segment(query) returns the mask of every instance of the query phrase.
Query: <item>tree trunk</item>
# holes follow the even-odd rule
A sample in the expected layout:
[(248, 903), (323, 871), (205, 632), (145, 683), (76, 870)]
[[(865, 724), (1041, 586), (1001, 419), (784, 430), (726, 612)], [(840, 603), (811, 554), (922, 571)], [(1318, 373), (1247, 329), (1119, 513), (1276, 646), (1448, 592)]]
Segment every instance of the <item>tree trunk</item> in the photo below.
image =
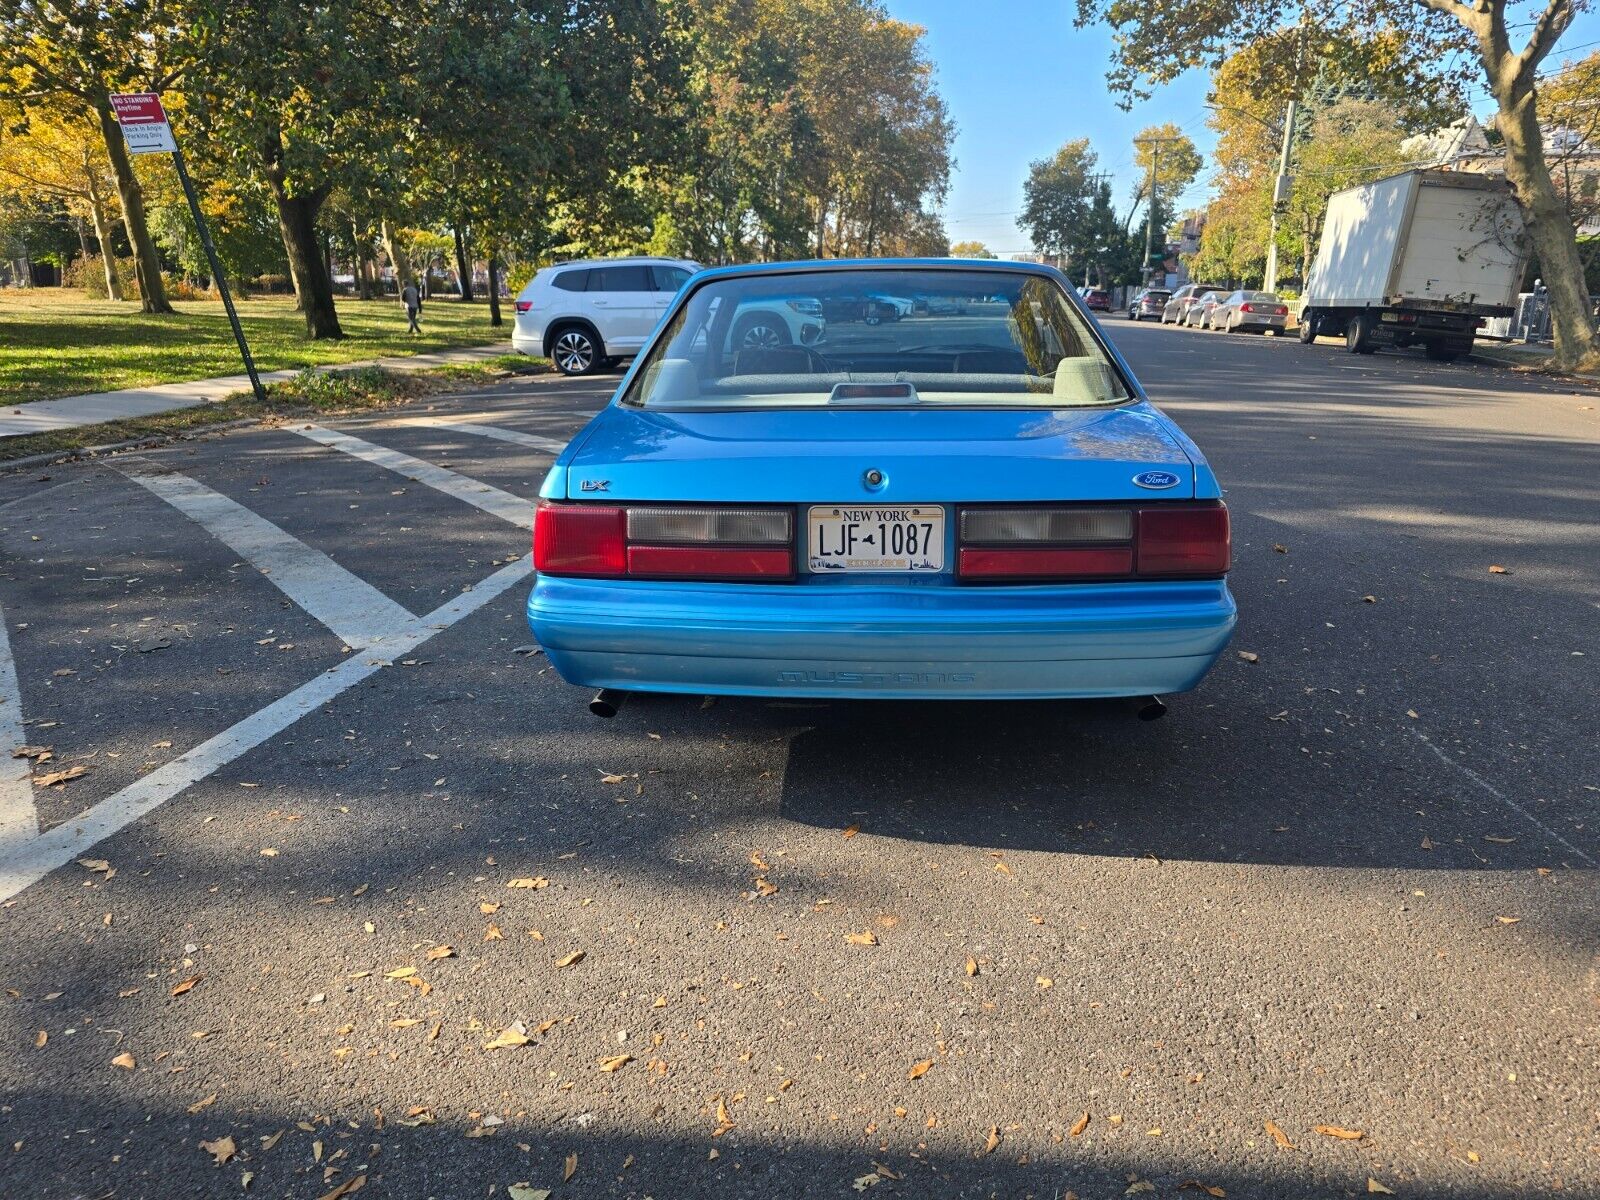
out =
[(323, 247), (316, 228), (316, 216), (324, 197), (322, 193), (291, 197), (287, 194), (280, 170), (269, 164), (266, 172), (277, 208), (281, 233), (299, 306), (306, 323), (307, 336), (313, 340), (342, 339), (344, 335), (336, 313), (331, 283), (323, 255)]
[(387, 218), (383, 218), (380, 223), (380, 235), (386, 256), (394, 273), (397, 295), (412, 279), (412, 272), (409, 260), (398, 252), (393, 230)]
[[(147, 224), (141, 187), (133, 171), (120, 128), (112, 116), (109, 101), (102, 97), (95, 101), (94, 106), (107, 152), (115, 175), (125, 225), (133, 250), (142, 311), (148, 314), (170, 314), (174, 311), (166, 296), (156, 249)], [(109, 248), (103, 243), (103, 252)]]
[(498, 328), (503, 325), (499, 297), (499, 266), (496, 248), (489, 248), (487, 260), (488, 284), (488, 298), (490, 310), (490, 327)]
[(120, 302), (124, 299), (118, 266), (113, 245), (109, 219), (98, 187), (91, 178), (89, 185), (89, 195), (91, 215), (95, 236), (99, 244), (108, 296), (111, 300)]
[(1531, 86), (1518, 97), (1496, 88), (1500, 105), (1497, 127), (1504, 139), (1506, 175), (1522, 211), (1549, 295), (1556, 367), (1569, 371), (1588, 360), (1600, 358), (1600, 339), (1593, 325), (1584, 272), (1573, 227), (1553, 181), (1543, 153), (1543, 140), (1536, 113), (1534, 92)]
[(358, 224), (352, 220), (351, 225), (352, 243), (356, 257), (353, 272), (358, 300), (368, 301), (373, 298), (370, 275), (368, 268), (370, 252), (367, 248), (370, 244), (370, 239), (364, 239)]
[(461, 226), (457, 225), (453, 230), (456, 262), (458, 274), (460, 298), (464, 301), (472, 301), (474, 297), (472, 279), (471, 264), (466, 241)]

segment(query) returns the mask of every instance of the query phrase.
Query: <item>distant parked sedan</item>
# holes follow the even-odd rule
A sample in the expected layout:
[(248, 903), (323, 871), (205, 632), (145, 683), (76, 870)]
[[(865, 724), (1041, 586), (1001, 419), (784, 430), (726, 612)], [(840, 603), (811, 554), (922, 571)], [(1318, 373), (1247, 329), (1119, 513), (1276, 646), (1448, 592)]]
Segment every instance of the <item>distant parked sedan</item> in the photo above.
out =
[(1189, 304), (1181, 323), (1188, 327), (1205, 328), (1212, 311), (1225, 297), (1225, 293), (1218, 291), (1208, 291), (1199, 296), (1193, 303)]
[(1107, 312), (1111, 311), (1111, 300), (1110, 295), (1106, 290), (1098, 288), (1089, 288), (1082, 293), (1085, 306), (1092, 311)]
[[(1145, 720), (1165, 711), (1157, 695), (1195, 688), (1227, 644), (1236, 616), (1228, 589), (1229, 521), (1217, 480), (1192, 442), (1151, 403), (1055, 269), (1036, 264), (907, 259), (764, 264), (703, 271), (681, 292), (615, 397), (559, 455), (541, 489), (533, 540), (537, 577), (526, 611), (553, 668), (568, 682), (600, 689), (590, 709), (610, 717), (630, 692), (891, 700), (1131, 697)], [(1005, 308), (963, 317), (935, 315), (820, 346), (724, 349), (731, 313), (777, 296), (811, 295), (826, 309), (837, 296), (1002, 295)]]
[(1275, 293), (1260, 291), (1238, 290), (1226, 297), (1212, 309), (1209, 318), (1209, 327), (1229, 332), (1242, 330), (1264, 333), (1269, 330), (1281, 334), (1287, 322), (1288, 309)]
[(1220, 290), (1217, 285), (1188, 283), (1181, 286), (1171, 295), (1162, 311), (1161, 324), (1171, 323), (1181, 324), (1185, 322), (1190, 307), (1208, 291)]
[(1140, 292), (1130, 304), (1127, 314), (1130, 320), (1139, 321), (1146, 317), (1162, 318), (1164, 310), (1173, 293), (1167, 288), (1147, 288)]

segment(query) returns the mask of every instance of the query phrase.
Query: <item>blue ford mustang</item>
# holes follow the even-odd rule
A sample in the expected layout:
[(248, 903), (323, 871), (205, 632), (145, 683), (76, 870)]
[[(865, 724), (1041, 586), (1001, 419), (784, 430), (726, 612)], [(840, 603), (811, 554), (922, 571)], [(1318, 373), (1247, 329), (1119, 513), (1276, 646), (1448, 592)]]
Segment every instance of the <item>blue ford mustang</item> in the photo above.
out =
[[(630, 691), (787, 697), (932, 698), (1133, 697), (1142, 717), (1161, 715), (1159, 695), (1195, 688), (1228, 642), (1237, 614), (1224, 578), (1230, 564), (1229, 516), (1213, 473), (1195, 445), (1151, 403), (1058, 271), (1041, 265), (966, 260), (841, 260), (708, 269), (689, 279), (611, 401), (562, 452), (543, 483), (533, 539), (537, 579), (527, 606), (531, 628), (564, 680), (600, 690), (591, 708), (609, 716)], [(820, 343), (741, 342), (733, 315), (798, 304), (835, 313)], [(850, 320), (850, 301), (865, 294), (916, 297), (927, 302), (897, 323)]]

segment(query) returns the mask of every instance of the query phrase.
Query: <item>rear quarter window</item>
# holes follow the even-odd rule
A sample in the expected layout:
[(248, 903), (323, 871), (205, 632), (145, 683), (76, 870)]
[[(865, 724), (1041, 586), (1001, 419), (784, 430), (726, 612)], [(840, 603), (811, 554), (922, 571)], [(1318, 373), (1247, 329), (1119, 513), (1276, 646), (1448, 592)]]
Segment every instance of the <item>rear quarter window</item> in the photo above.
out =
[(587, 270), (574, 270), (558, 273), (552, 281), (552, 286), (558, 289), (571, 292), (581, 292), (586, 290), (591, 272)]

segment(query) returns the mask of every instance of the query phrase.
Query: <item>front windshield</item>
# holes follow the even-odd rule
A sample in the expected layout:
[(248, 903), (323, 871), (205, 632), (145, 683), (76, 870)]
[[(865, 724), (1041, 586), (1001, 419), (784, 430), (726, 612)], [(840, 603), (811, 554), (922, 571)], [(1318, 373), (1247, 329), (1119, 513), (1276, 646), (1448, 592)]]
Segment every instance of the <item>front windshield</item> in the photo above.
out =
[(764, 274), (718, 280), (697, 288), (674, 317), (637, 373), (622, 403), (660, 409), (827, 407), (1002, 406), (1072, 407), (1114, 404), (1129, 398), (1123, 380), (1053, 278), (1012, 271), (882, 267)]

